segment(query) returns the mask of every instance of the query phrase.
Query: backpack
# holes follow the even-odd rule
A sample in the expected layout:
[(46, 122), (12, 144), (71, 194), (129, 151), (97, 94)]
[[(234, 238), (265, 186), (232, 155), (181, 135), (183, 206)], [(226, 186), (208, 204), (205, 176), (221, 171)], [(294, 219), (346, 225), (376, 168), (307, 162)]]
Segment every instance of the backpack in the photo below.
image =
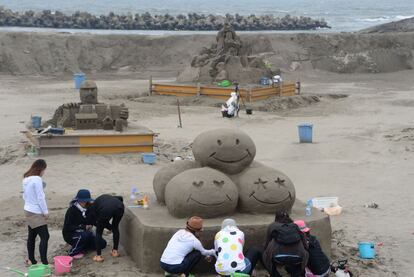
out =
[(297, 243), (301, 241), (300, 231), (295, 223), (285, 223), (280, 225), (273, 231), (272, 236), (276, 241), (277, 242), (283, 245), (288, 245)]

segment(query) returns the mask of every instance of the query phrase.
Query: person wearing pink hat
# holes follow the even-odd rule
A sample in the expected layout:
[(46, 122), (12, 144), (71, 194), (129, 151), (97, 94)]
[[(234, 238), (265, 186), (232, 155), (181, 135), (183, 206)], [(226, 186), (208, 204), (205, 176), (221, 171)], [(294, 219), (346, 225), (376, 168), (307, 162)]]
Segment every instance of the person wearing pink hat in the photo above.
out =
[(310, 228), (306, 226), (306, 223), (302, 220), (296, 220), (294, 222), (305, 236), (306, 241), (307, 240), (309, 256), (307, 267), (311, 272), (311, 274), (307, 273), (306, 277), (325, 277), (329, 276), (330, 272), (330, 262), (328, 258), (322, 250), (319, 242), (316, 237), (310, 234)]

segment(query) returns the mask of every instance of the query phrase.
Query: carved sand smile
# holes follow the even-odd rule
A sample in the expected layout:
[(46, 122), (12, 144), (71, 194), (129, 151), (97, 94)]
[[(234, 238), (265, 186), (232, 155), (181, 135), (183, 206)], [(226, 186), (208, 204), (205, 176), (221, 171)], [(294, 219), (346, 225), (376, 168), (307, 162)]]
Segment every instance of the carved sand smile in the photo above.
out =
[[(188, 197), (187, 202), (189, 202), (191, 200), (196, 203), (203, 206), (219, 206), (225, 203), (226, 202), (225, 200), (220, 202), (214, 203), (207, 203), (209, 204), (203, 203), (194, 199), (190, 193), (189, 199)], [(226, 194), (226, 197), (231, 201), (233, 200)]]
[(216, 154), (216, 152), (213, 153), (209, 156), (216, 160), (223, 163), (236, 163), (241, 161), (245, 159), (251, 155), (248, 149), (246, 149), (247, 154), (242, 157), (242, 158), (235, 160), (224, 160), (219, 158), (215, 156)]
[(284, 202), (289, 199), (292, 199), (291, 194), (292, 193), (288, 192), (289, 195), (284, 199), (280, 201), (276, 202), (269, 202), (261, 200), (254, 196), (255, 192), (254, 192), (249, 196), (252, 197), (257, 201), (264, 204), (273, 205), (279, 204)]

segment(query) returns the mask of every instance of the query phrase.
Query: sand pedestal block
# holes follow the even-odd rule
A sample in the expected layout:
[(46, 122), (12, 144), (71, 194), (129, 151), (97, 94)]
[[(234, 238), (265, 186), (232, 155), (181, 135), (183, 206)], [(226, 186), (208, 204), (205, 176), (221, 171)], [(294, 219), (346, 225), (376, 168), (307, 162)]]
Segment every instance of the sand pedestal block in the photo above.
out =
[[(136, 263), (139, 268), (147, 272), (162, 272), (159, 263), (161, 255), (168, 241), (175, 232), (185, 226), (186, 219), (179, 219), (170, 215), (166, 207), (156, 203), (155, 198), (153, 196), (148, 210), (141, 208), (127, 208), (120, 226), (121, 236), (121, 243), (126, 251)], [(264, 242), (267, 226), (274, 221), (274, 215), (270, 214), (247, 214), (237, 213), (230, 216), (226, 216), (209, 219), (205, 219), (204, 224), (204, 230), (201, 239), (205, 248), (210, 249), (214, 247), (214, 236), (219, 231), (223, 219), (230, 217), (235, 219), (239, 227), (245, 234), (246, 241), (245, 250), (250, 246), (262, 246)], [(318, 238), (324, 251), (330, 256), (331, 252), (331, 226), (329, 217), (325, 214), (314, 209), (311, 217), (305, 217), (305, 204), (297, 199), (291, 213), (292, 219), (304, 219), (308, 225), (312, 230), (311, 232)], [(214, 263), (207, 264), (203, 259), (194, 272), (214, 272)]]

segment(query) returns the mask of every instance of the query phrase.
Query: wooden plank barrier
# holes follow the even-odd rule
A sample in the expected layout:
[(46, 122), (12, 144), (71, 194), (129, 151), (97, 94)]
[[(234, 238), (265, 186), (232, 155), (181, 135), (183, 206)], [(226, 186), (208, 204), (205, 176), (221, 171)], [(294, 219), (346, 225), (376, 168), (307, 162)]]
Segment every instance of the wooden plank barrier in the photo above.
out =
[(60, 135), (42, 134), (44, 135), (34, 134), (30, 131), (24, 131), (25, 135), (30, 139), (31, 144), (37, 148), (40, 155), (67, 154), (102, 154), (125, 153), (138, 153), (153, 152), (154, 138), (155, 134), (151, 132), (137, 133), (102, 134), (68, 134)]
[[(234, 87), (228, 87), (224, 88), (220, 87), (202, 86), (199, 83), (195, 86), (187, 85), (165, 84), (159, 84), (151, 83), (151, 92), (160, 95), (170, 95), (183, 97), (188, 96), (194, 96), (203, 95), (214, 98), (225, 100), (229, 98), (230, 93), (234, 91)], [(249, 89), (241, 88), (239, 92), (246, 102), (252, 102), (266, 99), (273, 96), (292, 96), (297, 94), (297, 84), (295, 83), (286, 82), (279, 86), (258, 87)]]

